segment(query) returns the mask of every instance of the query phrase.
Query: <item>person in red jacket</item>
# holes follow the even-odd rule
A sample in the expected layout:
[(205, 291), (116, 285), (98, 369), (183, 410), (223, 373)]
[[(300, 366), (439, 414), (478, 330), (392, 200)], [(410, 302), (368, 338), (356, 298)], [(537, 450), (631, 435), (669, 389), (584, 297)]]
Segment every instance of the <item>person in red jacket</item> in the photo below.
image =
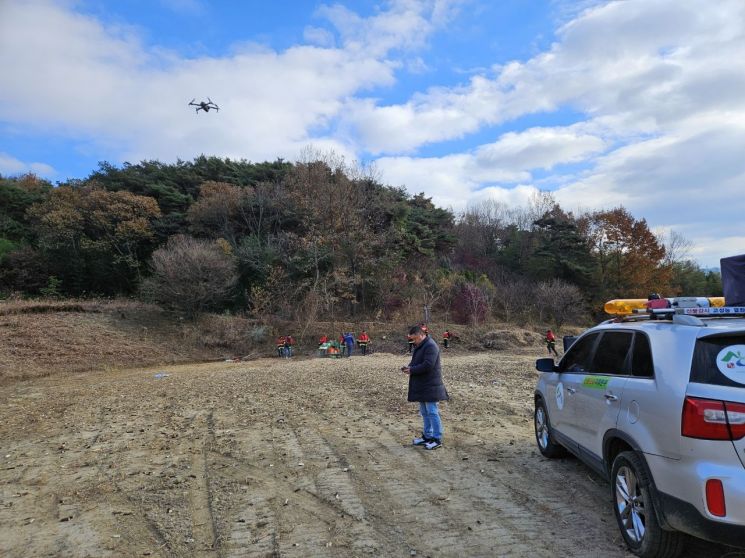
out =
[(369, 337), (365, 330), (362, 330), (357, 339), (357, 342), (363, 356), (366, 355), (367, 346), (370, 341)]
[(276, 341), (276, 345), (277, 353), (278, 357), (282, 357), (285, 356), (285, 351), (286, 337), (284, 336), (279, 336)]
[(551, 355), (552, 351), (555, 356), (559, 356), (555, 348), (556, 338), (555, 334), (549, 329), (546, 333), (545, 340), (547, 346), (548, 354)]
[(328, 342), (328, 338), (324, 333), (319, 339), (319, 346), (323, 344)]
[(444, 349), (448, 349), (452, 335), (447, 328), (443, 334), (443, 343)]

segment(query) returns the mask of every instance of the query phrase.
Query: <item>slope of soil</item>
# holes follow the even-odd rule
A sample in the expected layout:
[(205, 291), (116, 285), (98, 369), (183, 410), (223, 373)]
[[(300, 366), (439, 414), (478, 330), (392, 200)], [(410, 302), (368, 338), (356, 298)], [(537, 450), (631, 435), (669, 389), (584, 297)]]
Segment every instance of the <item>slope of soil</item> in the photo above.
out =
[[(297, 355), (314, 356), (317, 349), (317, 341), (323, 334), (335, 339), (344, 331), (358, 332), (366, 328), (372, 340), (370, 351), (404, 354), (407, 350), (406, 334), (409, 325), (378, 322), (318, 322), (305, 325), (281, 321), (270, 326), (238, 316), (206, 314), (194, 323), (167, 313), (158, 307), (131, 300), (114, 300), (46, 301), (20, 301), (0, 302), (0, 385), (28, 378), (91, 370), (129, 368), (139, 366), (233, 359), (248, 359), (273, 355), (275, 351), (274, 337), (281, 334), (293, 334), (298, 342), (296, 350)], [(452, 343), (453, 352), (542, 347), (542, 337), (538, 332), (502, 325), (495, 328), (457, 328), (460, 337)], [(436, 340), (440, 341), (446, 325), (430, 324)]]
[[(208, 315), (195, 322), (186, 321), (164, 311), (156, 306), (128, 300), (87, 300), (83, 301), (14, 301), (0, 303), (0, 384), (7, 384), (17, 380), (63, 373), (105, 369), (129, 368), (140, 365), (152, 365), (223, 359), (237, 355), (245, 356), (258, 349), (270, 350), (269, 337), (254, 321), (232, 316)], [(266, 338), (256, 339), (257, 330)]]
[[(443, 356), (445, 379), (453, 399), (441, 409), (446, 430), (445, 447), (432, 453), (410, 445), (410, 439), (420, 431), (420, 419), (414, 405), (406, 403), (406, 378), (398, 371), (407, 358), (383, 353), (346, 359), (262, 359), (249, 362), (173, 366), (36, 378), (0, 389), (0, 556), (86, 556), (357, 557), (630, 556), (623, 546), (610, 509), (608, 485), (574, 459), (546, 460), (534, 448), (531, 411), (535, 355), (513, 352)], [(688, 556), (722, 556), (724, 549), (698, 542), (689, 548)]]

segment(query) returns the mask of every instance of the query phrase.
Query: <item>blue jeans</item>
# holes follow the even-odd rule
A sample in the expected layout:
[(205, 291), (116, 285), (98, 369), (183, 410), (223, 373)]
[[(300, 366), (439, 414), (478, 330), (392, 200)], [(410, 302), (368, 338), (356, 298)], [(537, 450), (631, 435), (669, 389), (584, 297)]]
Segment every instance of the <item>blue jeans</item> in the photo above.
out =
[(441, 440), (442, 438), (442, 425), (438, 409), (437, 402), (420, 402), (420, 413), (423, 419), (423, 434), (425, 438)]

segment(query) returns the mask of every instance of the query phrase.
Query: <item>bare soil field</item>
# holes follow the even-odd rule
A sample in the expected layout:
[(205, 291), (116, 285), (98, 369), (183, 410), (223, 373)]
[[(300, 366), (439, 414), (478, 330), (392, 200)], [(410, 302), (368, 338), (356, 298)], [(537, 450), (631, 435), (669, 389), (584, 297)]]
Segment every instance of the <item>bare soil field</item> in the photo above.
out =
[[(422, 424), (415, 405), (406, 403), (406, 377), (398, 371), (407, 356), (381, 353), (339, 360), (314, 358), (270, 359), (57, 375), (0, 385), (0, 556), (102, 556), (329, 557), (627, 556), (611, 512), (609, 486), (576, 459), (547, 460), (538, 455), (533, 438), (532, 401), (535, 352), (521, 351), (443, 356), (444, 375), (452, 400), (441, 407), (445, 430), (444, 448), (431, 452), (409, 445)], [(714, 545), (694, 542), (687, 556), (743, 556)]]

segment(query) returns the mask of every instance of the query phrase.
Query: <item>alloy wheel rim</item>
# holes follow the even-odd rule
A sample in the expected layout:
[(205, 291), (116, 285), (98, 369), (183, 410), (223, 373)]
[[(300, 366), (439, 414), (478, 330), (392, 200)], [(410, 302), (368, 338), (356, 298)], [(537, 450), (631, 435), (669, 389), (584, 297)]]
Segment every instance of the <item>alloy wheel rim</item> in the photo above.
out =
[(540, 407), (536, 410), (535, 419), (535, 424), (536, 436), (539, 444), (542, 449), (546, 448), (548, 444), (548, 438), (549, 436), (547, 423), (545, 413), (542, 407)]
[(621, 466), (616, 474), (615, 483), (616, 506), (621, 527), (631, 541), (639, 543), (643, 540), (646, 530), (646, 513), (645, 504), (638, 478), (634, 470), (627, 466)]

